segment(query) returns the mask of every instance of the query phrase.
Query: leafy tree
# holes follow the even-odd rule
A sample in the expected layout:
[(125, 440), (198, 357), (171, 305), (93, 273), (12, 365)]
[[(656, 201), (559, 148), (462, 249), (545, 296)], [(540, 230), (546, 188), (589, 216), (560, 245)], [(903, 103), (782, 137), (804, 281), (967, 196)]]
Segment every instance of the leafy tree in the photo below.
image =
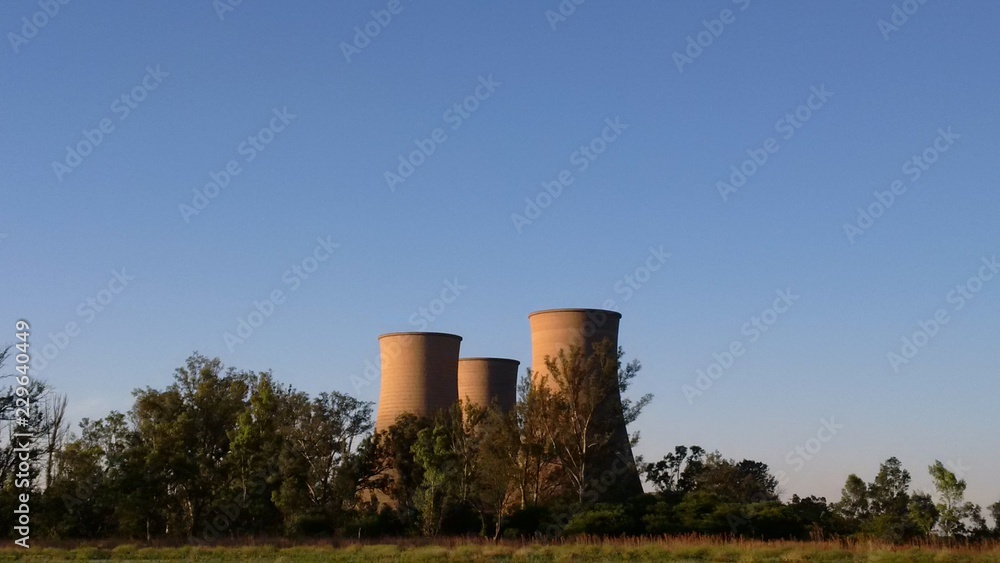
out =
[(909, 472), (902, 468), (900, 461), (896, 457), (891, 457), (881, 464), (880, 469), (875, 479), (870, 486), (869, 491), (872, 513), (876, 516), (889, 513), (896, 514), (904, 513), (908, 500), (908, 491), (911, 478)]
[[(615, 454), (610, 448), (617, 440), (616, 432), (636, 419), (653, 397), (649, 394), (634, 402), (621, 401), (620, 396), (641, 368), (637, 361), (621, 368), (622, 349), (615, 351), (607, 340), (594, 346), (590, 354), (577, 345), (559, 352), (558, 357), (546, 357), (546, 370), (534, 387), (538, 389), (542, 413), (541, 418), (548, 447), (558, 462), (558, 472), (567, 488), (580, 504), (594, 494), (595, 477), (602, 468), (602, 464)], [(637, 434), (632, 437), (633, 446), (638, 439)]]
[(841, 500), (835, 506), (835, 512), (846, 521), (849, 528), (857, 530), (870, 519), (871, 513), (868, 486), (862, 479), (855, 474), (850, 474), (842, 490)]
[(895, 457), (891, 457), (880, 465), (880, 469), (874, 481), (870, 484), (868, 493), (871, 515), (865, 531), (883, 540), (898, 543), (913, 533), (910, 520), (908, 516), (910, 475), (901, 465), (900, 461)]
[(521, 447), (517, 423), (513, 414), (503, 413), (494, 405), (484, 409), (470, 404), (466, 409), (466, 424), (473, 420), (474, 439), (480, 444), (476, 452), (475, 473), (471, 483), (469, 498), (475, 506), (480, 516), (483, 534), (486, 535), (487, 521), (492, 520), (494, 526), (492, 536), (495, 541), (501, 535), (503, 519), (513, 508), (517, 499), (517, 482), (520, 475), (520, 468), (518, 464), (518, 454)]
[(517, 473), (516, 486), (519, 492), (520, 507), (523, 511), (530, 505), (535, 505), (554, 496), (555, 489), (552, 475), (557, 461), (551, 450), (550, 443), (547, 437), (547, 426), (544, 419), (552, 399), (552, 391), (546, 386), (534, 386), (532, 370), (528, 369), (526, 375), (518, 382), (518, 400), (514, 410), (515, 419), (518, 429)]
[(968, 517), (972, 525), (969, 528), (969, 537), (974, 538), (981, 539), (989, 537), (990, 531), (986, 521), (982, 514), (982, 508), (977, 504), (971, 503), (967, 503)]
[(675, 447), (674, 452), (666, 454), (659, 462), (645, 464), (644, 471), (647, 480), (654, 485), (661, 494), (674, 497), (692, 490), (696, 483), (695, 478), (704, 469), (705, 450), (698, 446), (693, 446), (689, 448), (681, 445)]
[(733, 460), (725, 459), (717, 452), (709, 454), (692, 475), (693, 484), (692, 490), (711, 494), (722, 502), (740, 504), (777, 501), (777, 479), (771, 475), (767, 464), (751, 460), (743, 460), (738, 463)]
[(420, 517), (422, 530), (425, 535), (436, 536), (441, 529), (447, 512), (459, 498), (463, 487), (460, 457), (453, 446), (456, 440), (455, 434), (461, 431), (461, 411), (457, 409), (452, 409), (438, 417), (433, 426), (419, 430), (416, 443), (411, 448), (414, 460), (422, 468), (422, 480), (416, 491), (414, 503)]
[(423, 465), (416, 461), (411, 450), (418, 440), (418, 436), (421, 431), (434, 426), (433, 421), (408, 413), (400, 415), (390, 427), (375, 434), (373, 440), (370, 466), (381, 470), (376, 480), (379, 485), (379, 496), (394, 507), (404, 525), (408, 524), (417, 513), (415, 506), (415, 496), (423, 481)]
[(963, 501), (966, 488), (966, 482), (947, 469), (941, 462), (936, 460), (934, 465), (929, 466), (929, 472), (934, 482), (939, 501), (936, 506), (939, 513), (938, 528), (944, 537), (953, 538), (967, 533), (971, 530), (966, 524), (966, 520), (971, 519), (975, 525), (972, 529), (985, 527), (985, 523), (979, 513), (979, 507)]
[(992, 504), (987, 508), (994, 522), (993, 531), (994, 535), (1000, 536), (1000, 501), (999, 501)]
[(248, 405), (236, 416), (235, 426), (229, 433), (230, 446), (225, 461), (230, 477), (225, 496), (214, 508), (214, 515), (207, 520), (212, 523), (217, 520), (228, 524), (227, 529), (242, 533), (273, 533), (280, 530), (281, 514), (271, 497), (277, 494), (280, 477), (278, 464), (284, 442), (283, 436), (279, 432), (290, 410), (288, 398), (292, 390), (279, 388), (270, 373), (261, 373), (249, 382), (250, 386)]
[(910, 497), (908, 509), (909, 517), (915, 528), (926, 537), (930, 536), (932, 531), (937, 523), (939, 516), (938, 510), (930, 494), (918, 492), (914, 492)]
[[(149, 388), (135, 391), (136, 401), (132, 411), (142, 444), (148, 452), (146, 468), (161, 488), (160, 495), (170, 518), (166, 523), (164, 533), (191, 537), (199, 529), (208, 528), (207, 517), (218, 506), (232, 500), (225, 497), (231, 474), (229, 461), (230, 437), (237, 429), (237, 420), (246, 407), (246, 399), (252, 375), (224, 369), (219, 359), (210, 360), (197, 354), (189, 358), (185, 367), (176, 370), (174, 382), (163, 392)], [(225, 527), (215, 524), (213, 530)]]
[(834, 520), (832, 508), (824, 497), (812, 496), (801, 498), (797, 495), (793, 495), (788, 505), (790, 509), (803, 528), (802, 531), (804, 536), (816, 541), (821, 541), (829, 535), (838, 533)]
[(42, 409), (41, 416), (45, 423), (45, 433), (43, 445), (45, 457), (45, 481), (46, 486), (52, 483), (53, 475), (55, 468), (57, 454), (65, 439), (69, 427), (65, 422), (65, 416), (67, 405), (66, 395), (50, 395), (39, 405), (35, 406)]
[(280, 488), (274, 495), (278, 507), (284, 516), (288, 531), (315, 533), (330, 531), (331, 526), (342, 523), (350, 510), (354, 509), (357, 503), (360, 483), (355, 472), (358, 467), (354, 460), (357, 446), (373, 428), (372, 403), (360, 401), (342, 393), (322, 393), (310, 401), (305, 394), (289, 390), (282, 401), (285, 418), (277, 430), (281, 440), (280, 469), (279, 474)]
[[(29, 384), (23, 387), (17, 384), (17, 378), (24, 377), (19, 373), (0, 376), (0, 380), (8, 380), (6, 387), (0, 387), (0, 487), (12, 500), (15, 488), (22, 492), (24, 487), (15, 487), (21, 451), (25, 451), (30, 465), (29, 477), (33, 487), (38, 485), (39, 469), (39, 462), (47, 449), (45, 441), (50, 432), (52, 421), (46, 417), (43, 409), (39, 408), (49, 395), (49, 387), (42, 381), (29, 376)], [(9, 359), (13, 346), (8, 346), (0, 351), (0, 370)], [(29, 417), (19, 416), (18, 407), (29, 411)], [(29, 434), (29, 437), (13, 437), (14, 433)]]

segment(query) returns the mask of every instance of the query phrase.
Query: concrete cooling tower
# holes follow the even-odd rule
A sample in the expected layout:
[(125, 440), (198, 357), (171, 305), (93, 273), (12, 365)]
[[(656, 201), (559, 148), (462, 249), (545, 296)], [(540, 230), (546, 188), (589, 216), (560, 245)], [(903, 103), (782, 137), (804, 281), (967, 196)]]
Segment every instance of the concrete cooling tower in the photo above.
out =
[(485, 407), (495, 400), (502, 412), (508, 412), (512, 410), (516, 401), (516, 390), (519, 361), (511, 359), (497, 358), (464, 358), (459, 360), (458, 367), (458, 397), (461, 401), (465, 401)]
[(411, 413), (419, 416), (432, 417), (437, 411), (449, 408), (458, 401), (458, 362), (461, 337), (453, 334), (425, 332), (387, 333), (379, 337), (381, 360), (381, 379), (376, 426), (376, 430), (383, 430), (392, 425), (400, 414)]
[[(539, 383), (543, 374), (548, 374), (545, 358), (558, 356), (560, 350), (568, 350), (571, 345), (581, 347), (585, 354), (591, 354), (595, 344), (605, 340), (610, 340), (612, 353), (616, 353), (618, 345), (618, 332), (621, 316), (618, 312), (596, 309), (555, 309), (534, 312), (529, 315), (532, 347), (532, 370), (535, 385)], [(593, 469), (587, 479), (591, 489), (597, 492), (599, 501), (613, 501), (641, 494), (642, 488), (624, 422), (621, 399), (616, 386), (615, 391), (599, 409), (602, 419), (601, 428), (611, 432), (612, 437), (608, 448), (593, 465)], [(548, 386), (554, 386), (549, 375)]]

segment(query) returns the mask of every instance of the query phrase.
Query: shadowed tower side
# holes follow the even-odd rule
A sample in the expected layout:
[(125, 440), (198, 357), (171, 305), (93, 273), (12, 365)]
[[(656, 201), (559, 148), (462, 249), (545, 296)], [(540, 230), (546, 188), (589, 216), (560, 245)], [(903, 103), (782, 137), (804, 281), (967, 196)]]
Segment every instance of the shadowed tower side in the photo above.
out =
[(497, 358), (461, 358), (458, 365), (458, 398), (465, 403), (470, 403), (485, 407), (489, 406), (491, 402), (496, 401), (502, 412), (510, 412), (514, 407), (516, 400), (516, 390), (519, 361), (511, 359)]
[(449, 408), (458, 401), (458, 362), (461, 337), (453, 334), (426, 332), (387, 333), (379, 337), (381, 360), (381, 376), (380, 393), (376, 423), (376, 430), (386, 429), (394, 423), (400, 414), (409, 413), (423, 417), (433, 417), (437, 411)]
[[(555, 309), (535, 312), (528, 315), (531, 328), (533, 384), (540, 385), (542, 376), (548, 376), (548, 386), (555, 387), (546, 365), (545, 357), (557, 358), (561, 349), (568, 353), (570, 346), (580, 347), (584, 354), (592, 354), (596, 344), (609, 339), (612, 353), (618, 353), (618, 333), (621, 316), (618, 312), (596, 309)], [(588, 472), (587, 482), (594, 485), (589, 488), (598, 491), (598, 501), (615, 501), (641, 494), (642, 488), (625, 425), (620, 394), (616, 388), (599, 408), (602, 428), (611, 432), (611, 440), (606, 449)]]

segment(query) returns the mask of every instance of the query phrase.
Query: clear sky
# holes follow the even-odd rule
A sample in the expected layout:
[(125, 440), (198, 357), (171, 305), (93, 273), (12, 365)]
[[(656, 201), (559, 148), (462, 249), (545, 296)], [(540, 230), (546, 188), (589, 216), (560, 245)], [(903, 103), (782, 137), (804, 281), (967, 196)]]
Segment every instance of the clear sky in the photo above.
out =
[(16, 318), (32, 322), (36, 373), (68, 396), (73, 420), (129, 409), (133, 387), (164, 387), (193, 350), (245, 369), (265, 370), (307, 392), (338, 390), (376, 401), (378, 382), (360, 386), (367, 360), (377, 360), (380, 333), (422, 329), (461, 334), (463, 355), (530, 359), (529, 312), (550, 307), (611, 307), (622, 312), (621, 345), (644, 365), (633, 391), (656, 396), (635, 427), (643, 433), (638, 452), (654, 460), (678, 444), (697, 444), (730, 457), (759, 459), (786, 473), (785, 491), (836, 498), (849, 472), (871, 481), (881, 460), (898, 455), (919, 489), (930, 490), (926, 467), (940, 458), (969, 481), (969, 498), (984, 505), (1000, 499), (1000, 330), (1000, 282), (989, 263), (1000, 251), (1000, 114), (997, 109), (1000, 6), (992, 2), (874, 1), (807, 3), (759, 1), (584, 3), (535, 2), (243, 2), (230, 10), (221, 2), (68, 2), (50, 18), (34, 0), (9, 0), (0, 9), (0, 120), (0, 236), (2, 341), (12, 342)]

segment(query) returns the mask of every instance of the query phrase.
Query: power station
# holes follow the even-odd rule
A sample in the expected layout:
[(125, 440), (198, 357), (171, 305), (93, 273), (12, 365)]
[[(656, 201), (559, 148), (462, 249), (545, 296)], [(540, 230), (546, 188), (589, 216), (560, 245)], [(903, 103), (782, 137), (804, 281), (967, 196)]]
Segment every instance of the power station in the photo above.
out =
[(512, 359), (498, 358), (463, 358), (458, 361), (458, 370), (457, 387), (459, 400), (484, 407), (495, 401), (502, 412), (508, 412), (514, 408), (516, 401), (516, 395), (517, 373), (520, 362)]
[(432, 417), (437, 411), (449, 408), (458, 401), (458, 365), (461, 337), (453, 334), (426, 332), (385, 333), (379, 337), (381, 364), (381, 380), (379, 404), (376, 420), (376, 430), (382, 430), (392, 425), (400, 414), (411, 413), (423, 417)]
[[(502, 358), (460, 358), (461, 335), (433, 332), (404, 332), (379, 335), (381, 362), (381, 384), (375, 430), (382, 430), (391, 426), (402, 413), (410, 413), (423, 417), (431, 417), (459, 401), (485, 406), (495, 403), (505, 412), (515, 408), (518, 360)], [(593, 354), (598, 343), (608, 342), (611, 354), (617, 354), (620, 314), (614, 311), (595, 309), (552, 309), (532, 313), (528, 316), (531, 332), (533, 385), (542, 385), (543, 378), (549, 388), (557, 388), (547, 373), (546, 358), (554, 358), (573, 347), (581, 349), (585, 355)], [(600, 483), (599, 500), (624, 498), (643, 493), (625, 425), (620, 394), (616, 384), (613, 391), (597, 409), (599, 419), (593, 433), (611, 437), (588, 473), (588, 482)]]
[[(594, 354), (596, 344), (608, 341), (610, 354), (618, 354), (618, 336), (621, 314), (614, 311), (595, 309), (553, 309), (530, 313), (529, 320), (531, 331), (533, 385), (541, 385), (544, 381), (551, 388), (557, 386), (547, 371), (546, 358), (557, 358), (560, 351), (569, 351), (570, 347), (580, 348), (585, 355)], [(616, 384), (614, 391), (607, 396), (604, 403), (598, 406), (598, 422), (593, 433), (606, 433), (610, 435), (607, 446), (597, 462), (589, 468), (587, 482), (601, 482), (604, 490), (599, 494), (600, 498), (617, 499), (642, 494), (642, 484), (636, 468), (629, 438), (624, 419), (620, 393)]]

